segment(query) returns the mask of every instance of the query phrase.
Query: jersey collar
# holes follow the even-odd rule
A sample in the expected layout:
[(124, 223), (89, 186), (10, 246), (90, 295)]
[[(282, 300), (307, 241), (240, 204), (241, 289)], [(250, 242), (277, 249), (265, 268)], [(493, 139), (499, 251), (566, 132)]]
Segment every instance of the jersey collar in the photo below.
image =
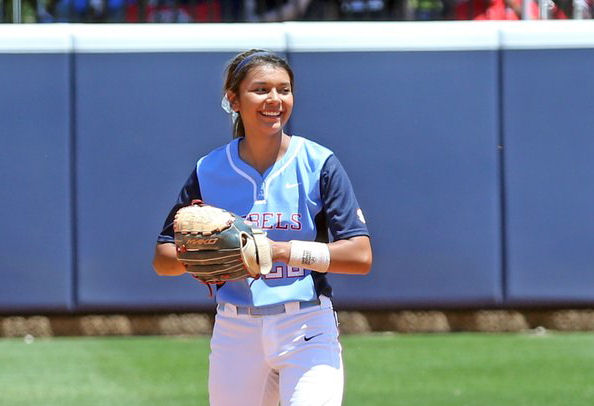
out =
[(289, 145), (287, 150), (281, 159), (276, 162), (262, 174), (255, 169), (240, 158), (239, 153), (239, 138), (227, 144), (226, 151), (227, 158), (230, 165), (235, 172), (252, 184), (254, 201), (255, 204), (261, 204), (266, 203), (269, 186), (295, 159), (304, 142), (304, 138), (297, 136), (291, 136)]

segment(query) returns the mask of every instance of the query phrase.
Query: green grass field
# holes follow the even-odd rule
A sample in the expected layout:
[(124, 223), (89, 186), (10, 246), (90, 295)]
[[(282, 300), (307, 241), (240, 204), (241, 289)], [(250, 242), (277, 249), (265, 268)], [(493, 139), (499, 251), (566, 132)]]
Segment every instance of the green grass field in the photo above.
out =
[[(536, 405), (541, 406), (590, 406), (594, 404), (594, 333), (504, 334), (459, 334), (342, 336), (346, 374), (345, 406), (392, 405), (443, 406), (451, 405), (512, 406)], [(66, 406), (71, 405), (207, 405), (206, 379), (207, 375), (208, 338), (131, 337), (127, 338), (68, 338), (38, 339), (28, 345), (23, 339), (0, 339), (0, 405)]]

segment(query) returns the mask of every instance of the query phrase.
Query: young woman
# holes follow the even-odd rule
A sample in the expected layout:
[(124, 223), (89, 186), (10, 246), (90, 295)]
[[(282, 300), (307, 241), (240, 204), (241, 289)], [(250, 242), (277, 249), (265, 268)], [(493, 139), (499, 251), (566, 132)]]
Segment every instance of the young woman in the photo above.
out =
[[(181, 275), (187, 270), (176, 258), (172, 224), (175, 211), (197, 198), (210, 205), (223, 208), (244, 217), (266, 232), (271, 241), (274, 264), (271, 273), (260, 278), (225, 283), (216, 290), (217, 311), (211, 343), (209, 378), (210, 405), (222, 406), (299, 405), (341, 405), (343, 389), (343, 371), (337, 324), (331, 301), (332, 292), (327, 273), (367, 274), (371, 268), (372, 254), (367, 227), (348, 178), (335, 155), (328, 149), (304, 138), (282, 131), (292, 112), (294, 75), (286, 61), (271, 52), (251, 50), (236, 56), (227, 67), (223, 106), (234, 118), (234, 140), (200, 159), (181, 191), (176, 204), (169, 213), (157, 243), (153, 264), (158, 275)], [(328, 229), (334, 242), (329, 242)]]

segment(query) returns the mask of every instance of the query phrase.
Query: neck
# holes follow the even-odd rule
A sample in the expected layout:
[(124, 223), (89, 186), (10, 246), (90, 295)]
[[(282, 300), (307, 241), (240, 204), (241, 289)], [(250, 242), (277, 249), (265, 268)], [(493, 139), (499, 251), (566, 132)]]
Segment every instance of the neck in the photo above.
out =
[(282, 132), (273, 136), (264, 138), (262, 137), (253, 137), (247, 136), (242, 139), (239, 145), (239, 153), (242, 160), (257, 170), (261, 174), (263, 173), (285, 154), (289, 143), (290, 138)]

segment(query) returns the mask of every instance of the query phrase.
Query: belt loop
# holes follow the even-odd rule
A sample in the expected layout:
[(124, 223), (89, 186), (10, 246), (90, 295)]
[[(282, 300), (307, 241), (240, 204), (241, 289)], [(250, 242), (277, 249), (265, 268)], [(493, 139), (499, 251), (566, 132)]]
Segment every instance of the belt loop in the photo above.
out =
[(324, 295), (320, 295), (319, 298), (321, 305), (322, 308), (326, 308), (333, 309), (333, 305), (331, 299), (328, 297)]
[(235, 305), (228, 303), (218, 305), (222, 307), (222, 311), (231, 315), (235, 315), (234, 316), (238, 315), (237, 307)]
[(300, 310), (300, 303), (298, 302), (290, 302), (284, 304), (286, 314), (294, 313)]

